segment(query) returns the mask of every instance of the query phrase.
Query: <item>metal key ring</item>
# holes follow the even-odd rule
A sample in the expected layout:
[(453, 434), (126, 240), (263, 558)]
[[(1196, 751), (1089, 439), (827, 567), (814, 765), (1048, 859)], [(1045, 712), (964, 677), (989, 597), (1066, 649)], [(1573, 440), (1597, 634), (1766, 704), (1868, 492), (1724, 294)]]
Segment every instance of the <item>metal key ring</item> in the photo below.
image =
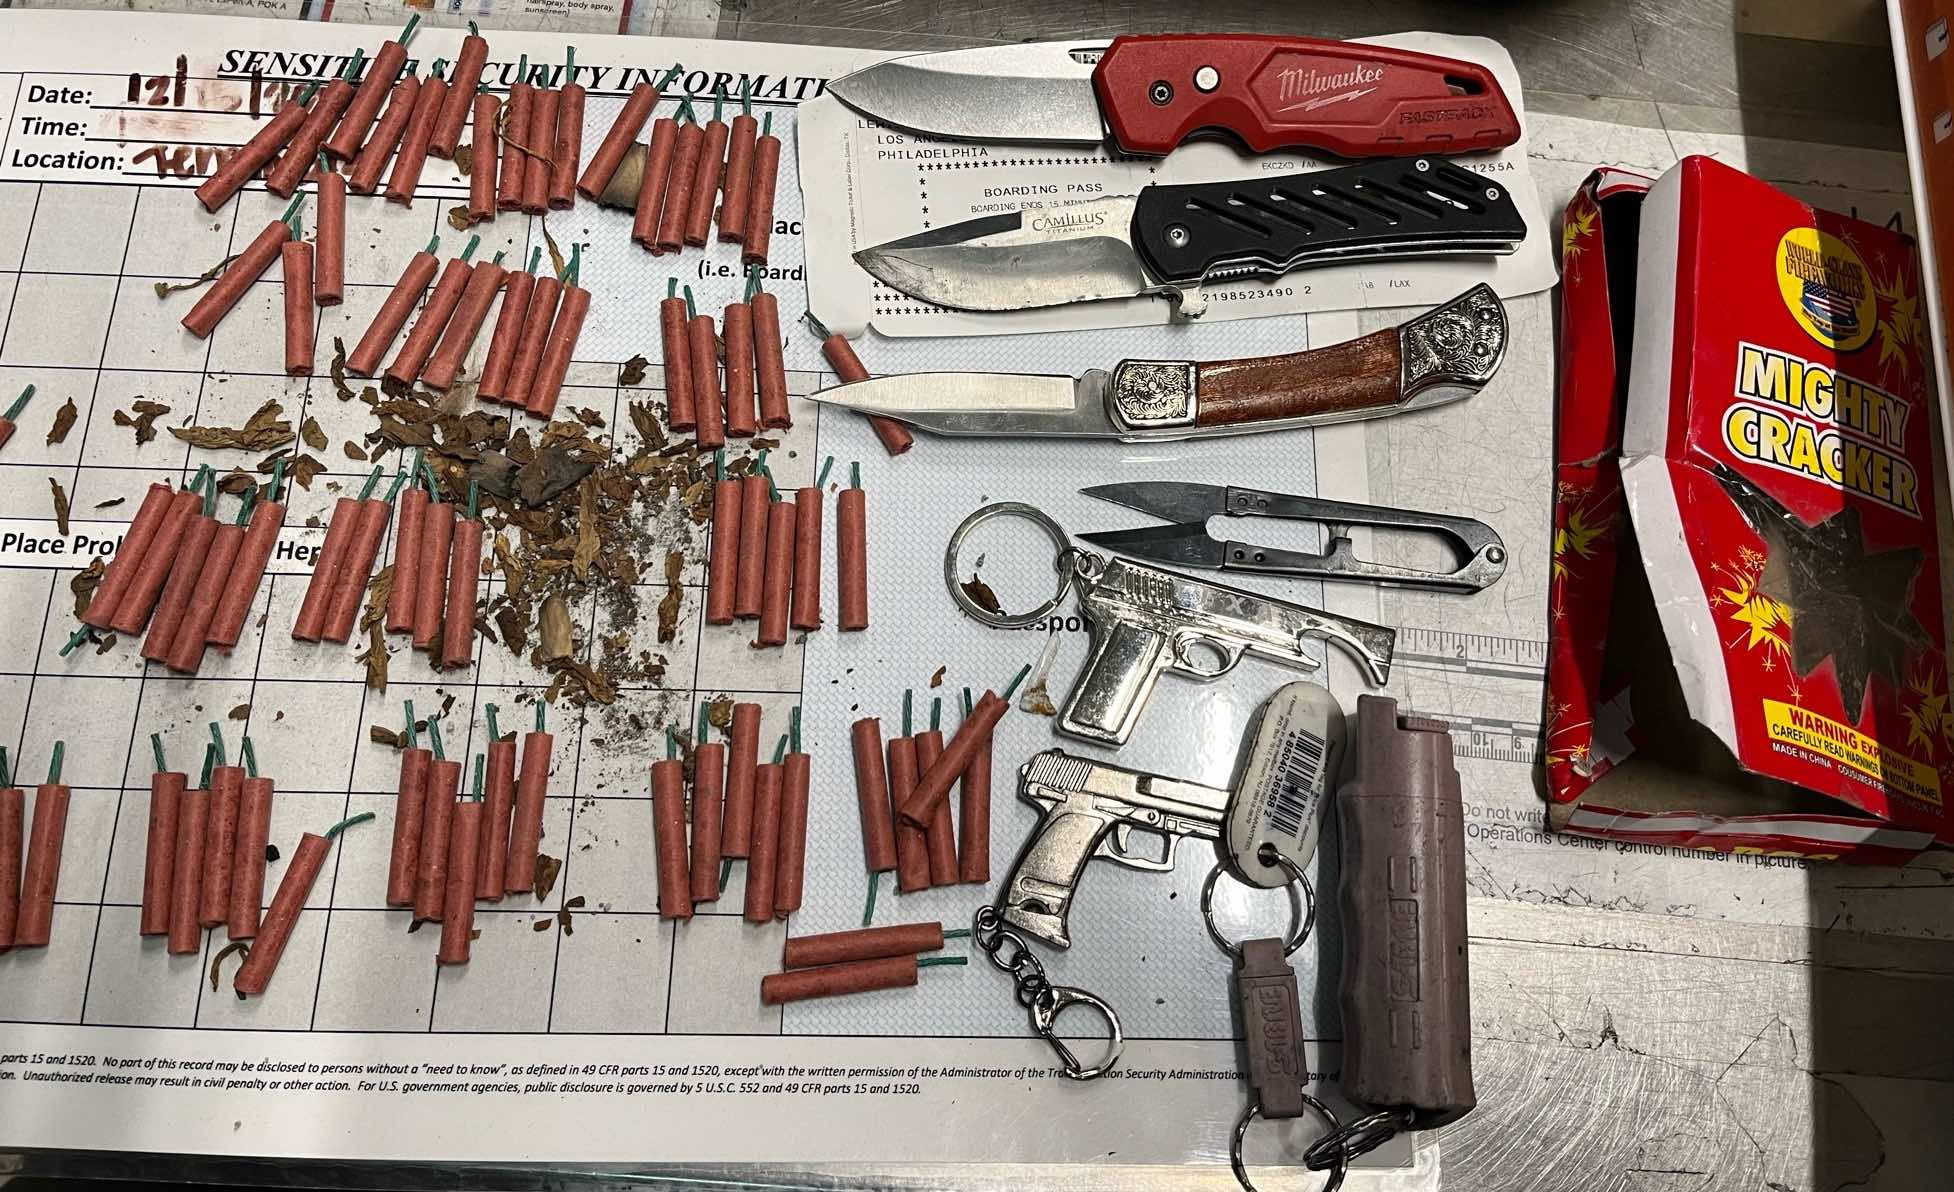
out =
[[(1048, 986), (1029, 1008), (1033, 1028), (1048, 1042), (1060, 1057), (1065, 1077), (1081, 1081), (1095, 1079), (1116, 1065), (1123, 1050), (1124, 1040), (1121, 1022), (1111, 1006), (1096, 996), (1082, 989), (1065, 986)], [(1074, 1005), (1084, 1005), (1097, 1011), (1107, 1023), (1106, 1051), (1097, 1064), (1091, 1067), (1082, 1066), (1075, 1055), (1055, 1032), (1055, 1021), (1062, 1012)]]
[(1304, 1165), (1312, 1170), (1340, 1169), (1350, 1161), (1360, 1157), (1411, 1127), (1413, 1115), (1410, 1109), (1382, 1109), (1365, 1115), (1344, 1126), (1336, 1127), (1309, 1147), (1304, 1154)]
[[(1243, 1146), (1247, 1129), (1251, 1122), (1260, 1116), (1261, 1108), (1259, 1101), (1251, 1101), (1236, 1122), (1230, 1148), (1230, 1162), (1235, 1175), (1245, 1192), (1258, 1192), (1248, 1175), (1243, 1154)], [(1335, 1138), (1342, 1130), (1336, 1115), (1320, 1100), (1303, 1091), (1302, 1100), (1324, 1119), (1329, 1128), (1326, 1138)], [(1319, 1192), (1334, 1192), (1342, 1186), (1348, 1167), (1340, 1150), (1332, 1163), (1326, 1165), (1329, 1174), (1326, 1182)], [(1323, 1170), (1312, 1166), (1310, 1170)]]
[[(1072, 570), (1068, 563), (1075, 552), (1064, 529), (1042, 510), (1023, 502), (1008, 501), (994, 503), (975, 510), (958, 525), (949, 540), (944, 557), (944, 579), (953, 601), (967, 614), (984, 624), (999, 628), (1022, 628), (1045, 618), (1062, 605), (1071, 587)], [(1011, 614), (984, 608), (965, 592), (959, 579), (958, 563), (961, 546), (969, 534), (986, 521), (1007, 516), (1028, 520), (1042, 529), (1057, 549), (1058, 586), (1052, 598), (1032, 611), (1024, 614)]]
[[(1257, 856), (1265, 863), (1275, 864), (1285, 872), (1290, 879), (1291, 899), (1296, 916), (1293, 932), (1285, 941), (1283, 955), (1289, 957), (1306, 941), (1312, 930), (1317, 908), (1312, 884), (1293, 862), (1272, 848), (1266, 846)], [(1221, 934), (1214, 920), (1212, 908), (1213, 895), (1217, 881), (1228, 870), (1224, 863), (1218, 861), (1202, 884), (1200, 907), (1205, 925), (1211, 937), (1226, 954), (1239, 958), (1240, 949)], [(1301, 903), (1297, 902), (1293, 890), (1299, 886), (1302, 893)]]

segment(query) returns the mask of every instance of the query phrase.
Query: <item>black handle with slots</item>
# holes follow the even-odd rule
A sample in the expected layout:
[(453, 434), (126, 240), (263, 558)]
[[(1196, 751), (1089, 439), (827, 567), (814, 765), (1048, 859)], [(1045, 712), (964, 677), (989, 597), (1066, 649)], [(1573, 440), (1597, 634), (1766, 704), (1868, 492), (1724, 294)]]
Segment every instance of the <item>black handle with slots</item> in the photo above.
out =
[(1511, 253), (1525, 236), (1526, 226), (1506, 189), (1488, 177), (1435, 157), (1383, 160), (1320, 171), (1233, 182), (1147, 186), (1137, 198), (1131, 230), (1137, 253), (1156, 279), (1175, 283), (1250, 274), (1278, 275), (1305, 264), (1453, 253)]

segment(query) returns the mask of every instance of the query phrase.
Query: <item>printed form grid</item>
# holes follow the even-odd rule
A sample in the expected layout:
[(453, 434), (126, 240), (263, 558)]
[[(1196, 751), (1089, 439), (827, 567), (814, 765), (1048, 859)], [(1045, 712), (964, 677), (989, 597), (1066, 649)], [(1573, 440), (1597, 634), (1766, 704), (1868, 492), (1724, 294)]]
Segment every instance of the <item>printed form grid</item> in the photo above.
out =
[[(39, 642), (0, 655), (19, 700), (15, 760), (31, 769), (56, 737), (67, 738), (75, 797), (57, 900), (53, 948), (0, 957), (0, 979), (21, 974), (4, 1020), (261, 1030), (779, 1033), (782, 1016), (750, 995), (758, 974), (776, 966), (784, 924), (750, 929), (738, 917), (743, 865), (735, 865), (726, 893), (682, 934), (656, 919), (647, 786), (637, 764), (584, 767), (584, 737), (602, 738), (598, 720), (551, 707), (556, 746), (543, 847), (565, 862), (552, 897), (477, 905), (478, 940), (470, 966), (443, 971), (432, 963), (434, 929), (403, 941), (407, 917), (380, 898), (392, 813), (393, 753), (356, 744), (371, 723), (393, 724), (409, 697), (423, 718), (453, 694), (445, 745), (464, 765), (481, 746), (482, 704), (496, 701), (505, 730), (526, 731), (546, 676), (486, 640), (468, 674), (437, 676), (420, 657), (397, 651), (385, 695), (367, 690), (350, 645), (285, 643), (304, 582), (276, 565), (234, 654), (210, 653), (198, 677), (184, 679), (142, 664), (131, 641), (100, 657), (85, 645), (66, 661), (55, 657), (67, 634), (70, 567), (0, 570), (10, 605), (37, 613)], [(24, 428), (0, 476), (13, 509), (47, 508), (39, 483), (52, 465), (73, 499), (75, 525), (127, 518), (152, 479), (186, 483), (199, 463), (251, 469), (263, 453), (192, 450), (167, 433), (187, 405), (191, 424), (236, 425), (272, 397), (297, 427), (316, 417), (330, 442), (311, 490), (289, 489), (287, 528), (327, 516), (336, 493), (365, 479), (339, 447), (368, 428), (366, 408), (337, 400), (325, 370), (334, 338), (356, 339), (408, 255), (439, 232), (444, 260), (458, 248), (442, 195), (408, 210), (356, 195), (348, 199), (347, 304), (318, 311), (319, 376), (300, 379), (260, 370), (279, 357), (279, 280), (268, 272), (206, 343), (189, 339), (175, 324), (194, 294), (157, 301), (150, 284), (189, 280), (280, 213), (283, 203), (256, 189), (209, 217), (178, 187), (128, 184), (0, 183), (0, 276), (10, 299), (0, 341), (0, 385), (37, 383), (47, 412), (73, 397), (81, 415), (67, 442), (50, 448)], [(268, 996), (243, 1003), (206, 983), (217, 936), (195, 957), (167, 957), (159, 940), (136, 937), (151, 732), (162, 733), (172, 769), (197, 771), (211, 720), (221, 725), (231, 754), (248, 731), (266, 773), (281, 783), (270, 838), (287, 857), (300, 834), (367, 810), (379, 818), (349, 831), (318, 878)], [(746, 669), (777, 685), (760, 690), (699, 686), (703, 671), (746, 651), (750, 628), (702, 626), (703, 530), (689, 546), (678, 632), (665, 655), (672, 674), (691, 664), (690, 687), (624, 688), (618, 702), (661, 706), (681, 726), (700, 699), (731, 692), (761, 701), (767, 739), (785, 726), (802, 678), (798, 640), (770, 664)], [(574, 364), (562, 407), (603, 411), (623, 453), (636, 445), (624, 403), (659, 398), (655, 375), (625, 396), (615, 364)], [(111, 416), (140, 394), (173, 406), (141, 447)], [(486, 230), (514, 238), (481, 244), (477, 260), (505, 248), (511, 266), (527, 259), (533, 221), (502, 218)], [(562, 929), (533, 930), (578, 893), (588, 901), (572, 920), (585, 934), (566, 955)], [(798, 425), (813, 429), (817, 406), (799, 399), (820, 380), (800, 371), (789, 375)], [(351, 757), (312, 749), (319, 722), (355, 738)], [(607, 628), (594, 596), (577, 617), (586, 644)], [(812, 452), (802, 448), (781, 470), (812, 472)], [(643, 584), (642, 612), (653, 611), (663, 585)], [(637, 996), (617, 998), (608, 983), (630, 975)], [(283, 860), (267, 866), (267, 902), (283, 871)], [(685, 972), (687, 995), (675, 1010), (669, 992)], [(358, 982), (327, 982), (347, 965), (360, 970)], [(122, 496), (113, 513), (92, 506)]]

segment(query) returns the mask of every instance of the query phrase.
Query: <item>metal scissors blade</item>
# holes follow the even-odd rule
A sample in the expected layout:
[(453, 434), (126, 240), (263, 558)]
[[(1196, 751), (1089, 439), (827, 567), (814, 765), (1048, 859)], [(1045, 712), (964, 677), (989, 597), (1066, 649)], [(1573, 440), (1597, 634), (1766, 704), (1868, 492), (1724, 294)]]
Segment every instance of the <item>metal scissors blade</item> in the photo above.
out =
[[(1082, 493), (1169, 520), (1171, 525), (1077, 535), (1081, 539), (1126, 555), (1181, 565), (1306, 578), (1360, 581), (1461, 591), (1482, 590), (1502, 576), (1507, 556), (1501, 539), (1491, 527), (1475, 519), (1240, 488), (1171, 481), (1142, 481), (1089, 487)], [(1368, 526), (1430, 534), (1440, 539), (1460, 558), (1460, 565), (1447, 573), (1357, 558), (1347, 527)], [(1319, 554), (1214, 539), (1206, 530), (1206, 520), (1215, 515), (1264, 517), (1321, 523), (1330, 528), (1326, 549)]]

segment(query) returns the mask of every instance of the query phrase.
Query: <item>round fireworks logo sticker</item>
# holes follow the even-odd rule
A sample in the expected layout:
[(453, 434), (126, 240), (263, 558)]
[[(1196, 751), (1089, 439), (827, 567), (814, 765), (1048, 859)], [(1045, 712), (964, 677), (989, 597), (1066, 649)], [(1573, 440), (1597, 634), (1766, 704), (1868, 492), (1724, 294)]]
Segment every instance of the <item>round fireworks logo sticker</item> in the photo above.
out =
[(1805, 227), (1790, 230), (1781, 238), (1776, 255), (1779, 289), (1789, 311), (1809, 335), (1820, 344), (1844, 353), (1854, 351), (1868, 342), (1876, 324), (1876, 305), (1868, 269), (1855, 251), (1842, 240), (1817, 228)]

